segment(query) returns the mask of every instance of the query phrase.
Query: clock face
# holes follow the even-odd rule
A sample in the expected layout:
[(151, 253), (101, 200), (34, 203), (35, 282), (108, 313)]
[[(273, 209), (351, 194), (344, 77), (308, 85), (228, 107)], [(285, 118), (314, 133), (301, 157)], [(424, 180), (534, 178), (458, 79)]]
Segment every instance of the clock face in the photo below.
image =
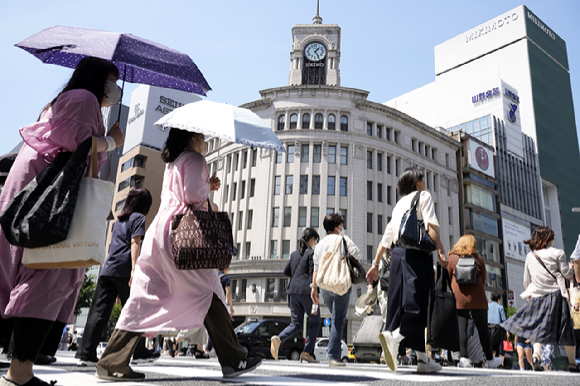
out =
[(315, 43), (310, 43), (305, 49), (305, 55), (308, 60), (313, 61), (319, 61), (323, 59), (325, 57), (326, 53), (326, 49), (324, 45), (320, 43), (314, 42)]
[(476, 157), (476, 161), (479, 167), (484, 171), (488, 169), (489, 165), (489, 159), (487, 154), (483, 147), (482, 148), (481, 146), (476, 149), (475, 153)]

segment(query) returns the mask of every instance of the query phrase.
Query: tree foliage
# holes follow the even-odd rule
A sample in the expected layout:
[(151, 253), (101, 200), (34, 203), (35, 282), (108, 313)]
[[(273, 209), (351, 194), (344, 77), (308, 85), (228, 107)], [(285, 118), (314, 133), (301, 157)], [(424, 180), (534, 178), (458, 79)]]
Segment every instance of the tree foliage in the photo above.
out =
[(87, 274), (89, 267), (85, 271), (85, 276), (78, 297), (74, 312), (74, 315), (77, 316), (81, 313), (83, 308), (87, 308), (91, 306), (92, 298), (96, 288), (96, 284), (95, 275)]

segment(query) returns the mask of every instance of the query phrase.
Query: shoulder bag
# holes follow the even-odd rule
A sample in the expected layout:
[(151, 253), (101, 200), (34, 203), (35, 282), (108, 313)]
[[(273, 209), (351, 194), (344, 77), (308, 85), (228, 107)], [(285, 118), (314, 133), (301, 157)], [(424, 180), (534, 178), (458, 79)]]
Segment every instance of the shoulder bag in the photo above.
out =
[(459, 257), (458, 262), (455, 268), (455, 276), (457, 284), (463, 285), (468, 284), (473, 284), (476, 282), (477, 274), (477, 265), (476, 258), (472, 257)]
[(408, 249), (416, 249), (428, 253), (435, 251), (436, 247), (433, 241), (427, 232), (424, 222), (417, 219), (417, 206), (421, 192), (418, 191), (412, 201), (410, 209), (405, 214), (402, 219), (399, 231), (398, 245), (403, 248)]
[(351, 284), (360, 284), (366, 281), (366, 272), (363, 266), (360, 261), (355, 258), (350, 254), (345, 238), (343, 236), (342, 240), (346, 255), (345, 259), (347, 263), (349, 270), (351, 278)]
[(434, 289), (430, 290), (429, 299), (427, 321), (427, 343), (435, 347), (442, 348), (454, 351), (459, 351), (459, 330), (455, 295), (447, 290), (448, 284), (450, 287), (450, 278), (447, 270), (443, 269)]
[(565, 299), (569, 299), (569, 296), (568, 291), (565, 286), (565, 284), (562, 284), (560, 280), (548, 269), (544, 263), (540, 258), (535, 251), (532, 251), (532, 253), (538, 262), (554, 279), (560, 288), (562, 295)]
[(342, 258), (340, 254), (340, 245), (342, 240), (339, 237), (332, 251), (326, 252), (320, 261), (316, 280), (316, 284), (322, 289), (330, 291), (339, 295), (344, 295), (350, 289), (352, 282), (350, 273), (346, 258)]
[(231, 223), (228, 214), (224, 212), (214, 212), (208, 199), (208, 211), (198, 210), (194, 211), (190, 205), (185, 214), (174, 215), (172, 220), (171, 231), (172, 250), (175, 266), (180, 270), (217, 269), (229, 266), (233, 255), (233, 239)]

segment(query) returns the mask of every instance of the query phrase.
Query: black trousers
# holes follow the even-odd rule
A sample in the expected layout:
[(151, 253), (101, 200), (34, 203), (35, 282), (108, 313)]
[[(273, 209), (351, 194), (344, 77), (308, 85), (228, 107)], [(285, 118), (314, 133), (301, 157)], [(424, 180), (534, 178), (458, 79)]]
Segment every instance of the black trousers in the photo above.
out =
[(500, 325), (496, 324), (488, 324), (488, 329), (491, 343), (492, 351), (496, 351), (497, 355), (503, 355), (504, 353), (503, 346), (502, 342), (506, 339), (506, 331)]
[(457, 310), (459, 328), (460, 348), (460, 356), (467, 358), (469, 357), (468, 352), (468, 322), (470, 318), (472, 318), (477, 329), (482, 348), (487, 360), (493, 359), (492, 351), (487, 322), (487, 310), (483, 309), (473, 309), (471, 310)]
[[(119, 298), (123, 307), (130, 295), (129, 278), (105, 276), (100, 276), (93, 297), (81, 343), (77, 350), (75, 357), (82, 360), (86, 360), (97, 361), (96, 349), (101, 339), (102, 333), (108, 322), (117, 298)], [(146, 349), (144, 339), (140, 339), (135, 352), (135, 358), (144, 358), (150, 354)]]
[(35, 362), (40, 354), (54, 356), (58, 348), (63, 331), (66, 324), (63, 322), (32, 318), (13, 318), (12, 334), (7, 353), (22, 362), (29, 360)]

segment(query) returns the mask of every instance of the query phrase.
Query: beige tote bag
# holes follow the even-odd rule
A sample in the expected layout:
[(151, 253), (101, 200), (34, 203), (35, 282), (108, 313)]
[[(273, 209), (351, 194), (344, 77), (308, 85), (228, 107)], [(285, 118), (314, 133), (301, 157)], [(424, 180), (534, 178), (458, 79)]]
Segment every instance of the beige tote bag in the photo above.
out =
[(344, 295), (350, 288), (352, 283), (348, 265), (345, 258), (341, 257), (340, 252), (340, 245), (343, 238), (339, 238), (334, 247), (333, 252), (326, 252), (322, 258), (322, 261), (320, 262), (316, 280), (318, 286), (322, 289), (330, 291), (338, 295)]

